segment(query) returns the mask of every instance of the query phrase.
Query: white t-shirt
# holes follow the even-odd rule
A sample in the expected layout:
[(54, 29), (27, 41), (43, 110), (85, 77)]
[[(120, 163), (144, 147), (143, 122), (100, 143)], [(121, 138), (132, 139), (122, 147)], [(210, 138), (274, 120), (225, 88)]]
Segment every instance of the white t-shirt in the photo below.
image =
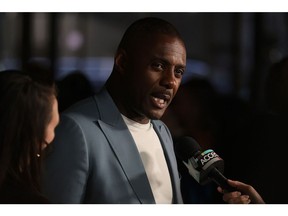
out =
[(133, 137), (136, 144), (144, 166), (155, 200), (157, 204), (172, 204), (172, 190), (171, 181), (168, 169), (162, 147), (159, 139), (155, 131), (154, 131), (152, 123), (150, 121), (146, 124), (141, 124), (130, 119), (122, 115), (123, 118), (127, 126)]

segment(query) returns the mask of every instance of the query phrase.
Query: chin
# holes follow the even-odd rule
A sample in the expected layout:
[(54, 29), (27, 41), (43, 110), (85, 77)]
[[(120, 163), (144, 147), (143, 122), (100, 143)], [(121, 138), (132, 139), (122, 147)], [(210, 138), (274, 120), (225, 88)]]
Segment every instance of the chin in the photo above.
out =
[(159, 112), (154, 112), (150, 113), (150, 115), (148, 117), (149, 119), (154, 120), (159, 120), (163, 115), (165, 111), (160, 111), (162, 112), (157, 111)]

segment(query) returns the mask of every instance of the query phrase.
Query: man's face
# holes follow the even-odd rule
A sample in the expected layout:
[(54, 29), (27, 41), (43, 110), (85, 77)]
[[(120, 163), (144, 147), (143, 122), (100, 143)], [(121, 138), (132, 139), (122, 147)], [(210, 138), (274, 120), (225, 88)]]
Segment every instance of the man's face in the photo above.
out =
[(127, 66), (125, 74), (127, 83), (122, 83), (125, 85), (127, 98), (126, 99), (126, 116), (140, 123), (146, 123), (150, 119), (160, 119), (175, 95), (181, 82), (182, 76), (185, 70), (186, 64), (186, 50), (182, 42), (177, 38), (161, 34), (158, 34), (145, 39), (146, 40), (140, 39), (141, 43), (131, 49), (133, 50), (127, 54)]

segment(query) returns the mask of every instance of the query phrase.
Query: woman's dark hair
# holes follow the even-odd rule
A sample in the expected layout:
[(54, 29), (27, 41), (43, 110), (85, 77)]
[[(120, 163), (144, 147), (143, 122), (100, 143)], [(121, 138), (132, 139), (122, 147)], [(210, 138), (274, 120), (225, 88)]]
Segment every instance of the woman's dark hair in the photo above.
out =
[(46, 127), (49, 123), (52, 117), (52, 106), (53, 96), (56, 96), (55, 84), (44, 85), (33, 80), (28, 76), (16, 71), (5, 71), (0, 73), (0, 187), (6, 181), (11, 178), (15, 179), (31, 188), (31, 190), (40, 191), (41, 159), (39, 155), (41, 151), (43, 143), (45, 143), (45, 135)]

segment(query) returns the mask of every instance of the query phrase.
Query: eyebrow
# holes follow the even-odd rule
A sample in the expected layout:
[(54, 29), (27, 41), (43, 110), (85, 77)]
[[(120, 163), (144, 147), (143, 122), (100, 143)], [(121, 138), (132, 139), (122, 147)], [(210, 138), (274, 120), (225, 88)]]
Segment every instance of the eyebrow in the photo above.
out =
[[(154, 55), (151, 61), (151, 62), (156, 61), (161, 61), (166, 64), (171, 65), (172, 65), (168, 59), (163, 57), (160, 57), (155, 55), (155, 57)], [(186, 69), (186, 64), (176, 64), (176, 67), (181, 67), (185, 69)]]

